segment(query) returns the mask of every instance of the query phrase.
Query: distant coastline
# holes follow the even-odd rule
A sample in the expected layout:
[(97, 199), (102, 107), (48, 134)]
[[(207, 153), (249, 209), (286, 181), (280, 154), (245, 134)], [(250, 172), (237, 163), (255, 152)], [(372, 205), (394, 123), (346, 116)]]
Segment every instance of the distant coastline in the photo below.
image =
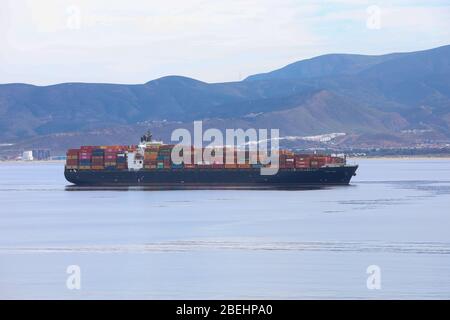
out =
[[(347, 159), (352, 160), (366, 160), (364, 159), (371, 160), (450, 160), (450, 154), (444, 155), (402, 155), (370, 156), (347, 156)], [(31, 161), (17, 160), (0, 160), (0, 164), (21, 164), (19, 165), (34, 164), (38, 165), (41, 164), (65, 164), (65, 160), (35, 160)]]
[(384, 160), (421, 160), (419, 159), (428, 160), (450, 160), (450, 155), (428, 155), (430, 156), (424, 155), (397, 155), (399, 156), (391, 155), (388, 155), (384, 156), (347, 156), (347, 159), (357, 159)]
[(18, 160), (0, 160), (0, 164), (8, 163), (25, 164), (49, 164), (53, 163), (60, 164), (64, 164), (65, 162), (65, 160), (34, 160), (30, 161)]

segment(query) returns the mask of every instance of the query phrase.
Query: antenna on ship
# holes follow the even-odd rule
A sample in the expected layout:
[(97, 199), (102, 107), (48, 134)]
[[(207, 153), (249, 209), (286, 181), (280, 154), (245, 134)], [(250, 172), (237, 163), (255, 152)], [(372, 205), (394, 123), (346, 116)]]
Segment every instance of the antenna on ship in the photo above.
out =
[(150, 130), (148, 130), (147, 133), (147, 137), (149, 142), (153, 141), (152, 140), (153, 135), (152, 134)]
[(161, 141), (153, 141), (153, 135), (149, 129), (141, 138), (140, 141), (141, 142), (140, 145), (141, 146), (144, 148), (149, 145), (161, 145), (164, 143)]
[(152, 140), (153, 135), (152, 134), (150, 130), (147, 130), (147, 133), (142, 136), (141, 138), (141, 142), (151, 142)]

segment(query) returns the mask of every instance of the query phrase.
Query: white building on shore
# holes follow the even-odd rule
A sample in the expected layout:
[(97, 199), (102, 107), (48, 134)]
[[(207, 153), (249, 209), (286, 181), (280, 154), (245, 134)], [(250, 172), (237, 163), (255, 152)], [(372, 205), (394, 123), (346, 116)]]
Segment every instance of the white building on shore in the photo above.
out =
[(22, 160), (27, 161), (32, 161), (34, 159), (33, 156), (33, 151), (29, 150), (31, 151), (24, 151), (22, 155)]

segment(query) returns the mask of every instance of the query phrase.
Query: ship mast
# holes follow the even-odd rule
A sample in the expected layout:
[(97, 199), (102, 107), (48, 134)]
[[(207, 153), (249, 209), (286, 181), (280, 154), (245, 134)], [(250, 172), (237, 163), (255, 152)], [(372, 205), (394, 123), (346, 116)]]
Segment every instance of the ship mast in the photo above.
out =
[(153, 136), (150, 130), (148, 130), (147, 133), (142, 136), (140, 140), (144, 143), (145, 142), (152, 142), (152, 138)]
[(150, 130), (147, 130), (147, 134), (146, 132), (143, 136), (141, 136), (139, 147), (144, 148), (149, 145), (161, 145), (164, 143), (161, 141), (153, 141), (153, 136)]

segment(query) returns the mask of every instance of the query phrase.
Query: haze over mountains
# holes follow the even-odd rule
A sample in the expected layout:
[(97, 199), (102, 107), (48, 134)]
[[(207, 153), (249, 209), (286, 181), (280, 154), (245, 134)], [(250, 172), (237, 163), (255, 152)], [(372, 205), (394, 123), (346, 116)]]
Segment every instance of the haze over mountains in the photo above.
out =
[(296, 62), (274, 71), (250, 76), (243, 81), (211, 84), (180, 76), (169, 76), (138, 85), (67, 83), (43, 87), (24, 84), (0, 84), (0, 143), (13, 143), (20, 147), (48, 147), (58, 150), (82, 144), (119, 143), (133, 143), (146, 128), (150, 127), (159, 136), (168, 141), (172, 129), (182, 126), (190, 127), (193, 120), (205, 120), (205, 127), (232, 128), (280, 128), (281, 135), (296, 136), (309, 136), (338, 132), (347, 134), (332, 141), (336, 146), (410, 146), (422, 143), (448, 143), (450, 139), (450, 45), (424, 51), (373, 56), (346, 54), (330, 54)]

